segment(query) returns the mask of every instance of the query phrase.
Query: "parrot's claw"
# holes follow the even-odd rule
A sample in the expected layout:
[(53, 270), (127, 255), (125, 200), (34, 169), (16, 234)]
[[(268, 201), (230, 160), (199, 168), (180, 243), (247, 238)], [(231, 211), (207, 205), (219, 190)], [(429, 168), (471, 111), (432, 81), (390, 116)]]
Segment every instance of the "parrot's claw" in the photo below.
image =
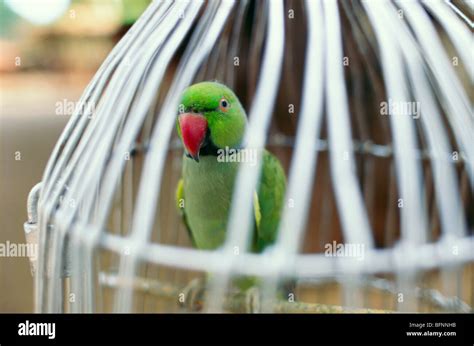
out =
[(181, 307), (186, 309), (189, 311), (199, 311), (202, 307), (203, 298), (205, 289), (205, 281), (200, 278), (196, 278), (191, 281), (184, 289), (182, 293), (184, 294), (184, 299), (179, 300)]
[(245, 311), (248, 313), (256, 313), (260, 312), (260, 292), (258, 287), (250, 287), (245, 293)]

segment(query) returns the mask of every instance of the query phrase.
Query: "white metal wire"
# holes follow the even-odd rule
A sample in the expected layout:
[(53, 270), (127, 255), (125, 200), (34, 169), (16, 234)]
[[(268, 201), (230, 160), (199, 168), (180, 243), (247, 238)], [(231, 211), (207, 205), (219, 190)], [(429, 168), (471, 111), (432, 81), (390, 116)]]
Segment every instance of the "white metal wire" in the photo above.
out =
[[(261, 71), (255, 97), (256, 101), (252, 106), (249, 117), (249, 122), (244, 143), (250, 148), (256, 149), (261, 156), (261, 151), (265, 144), (265, 139), (277, 93), (283, 60), (284, 42), (284, 17), (282, 0), (268, 2), (268, 14), (267, 41), (263, 58)], [(253, 223), (252, 214), (252, 207), (253, 196), (258, 180), (261, 169), (261, 159), (255, 166), (243, 165), (237, 174), (235, 190), (240, 192), (233, 196), (231, 212), (229, 216), (228, 235), (222, 251), (222, 268), (212, 279), (208, 296), (213, 298), (206, 301), (209, 302), (208, 311), (219, 311), (221, 306), (229, 278), (232, 274), (234, 262), (238, 256), (249, 248), (251, 229)], [(239, 255), (235, 255), (237, 249)]]

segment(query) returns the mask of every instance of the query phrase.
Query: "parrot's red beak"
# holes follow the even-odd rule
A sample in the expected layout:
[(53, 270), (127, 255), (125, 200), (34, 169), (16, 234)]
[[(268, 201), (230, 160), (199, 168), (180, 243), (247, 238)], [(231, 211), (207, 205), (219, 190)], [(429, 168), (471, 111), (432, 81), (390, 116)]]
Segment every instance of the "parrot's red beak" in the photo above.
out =
[(189, 113), (185, 113), (180, 115), (178, 120), (184, 145), (187, 152), (195, 161), (199, 162), (199, 152), (202, 145), (205, 139), (208, 125), (206, 120), (203, 115), (197, 114)]

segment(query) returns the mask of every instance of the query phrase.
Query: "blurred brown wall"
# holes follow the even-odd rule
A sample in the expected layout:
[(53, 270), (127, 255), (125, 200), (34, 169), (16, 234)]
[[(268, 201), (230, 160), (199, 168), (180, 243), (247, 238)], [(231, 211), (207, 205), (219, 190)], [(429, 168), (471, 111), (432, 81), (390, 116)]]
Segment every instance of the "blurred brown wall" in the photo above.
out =
[[(26, 203), (29, 191), (41, 178), (46, 164), (53, 147), (70, 116), (55, 114), (56, 102), (66, 99), (76, 102), (91, 77), (90, 73), (77, 74), (57, 73), (39, 73), (20, 72), (0, 74), (0, 238), (0, 243), (24, 243), (23, 223), (27, 220)], [(33, 311), (33, 282), (27, 258), (0, 257), (0, 312), (26, 312)], [(21, 160), (15, 160), (15, 152), (20, 152)]]

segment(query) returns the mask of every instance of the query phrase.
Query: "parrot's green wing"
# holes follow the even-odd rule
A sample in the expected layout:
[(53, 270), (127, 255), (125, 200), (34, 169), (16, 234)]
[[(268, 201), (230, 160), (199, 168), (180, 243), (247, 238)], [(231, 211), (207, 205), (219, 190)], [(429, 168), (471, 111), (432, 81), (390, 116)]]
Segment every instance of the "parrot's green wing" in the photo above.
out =
[(185, 204), (184, 193), (184, 183), (183, 179), (180, 179), (177, 185), (176, 192), (176, 206), (178, 210), (182, 217), (182, 219), (185, 225), (185, 227), (193, 244), (194, 247), (195, 245), (194, 239), (193, 237), (188, 223), (186, 219), (185, 209), (184, 208)]
[(261, 212), (258, 195), (256, 191), (254, 191), (254, 198), (253, 203), (254, 209), (255, 225), (257, 229), (260, 227), (261, 217)]
[(286, 179), (284, 171), (278, 159), (269, 152), (265, 150), (263, 156), (262, 172), (260, 177), (258, 194), (254, 195), (254, 208), (256, 227), (256, 250), (260, 252), (267, 246), (275, 241), (277, 234), (279, 221), (280, 221), (284, 199), (286, 183)]

